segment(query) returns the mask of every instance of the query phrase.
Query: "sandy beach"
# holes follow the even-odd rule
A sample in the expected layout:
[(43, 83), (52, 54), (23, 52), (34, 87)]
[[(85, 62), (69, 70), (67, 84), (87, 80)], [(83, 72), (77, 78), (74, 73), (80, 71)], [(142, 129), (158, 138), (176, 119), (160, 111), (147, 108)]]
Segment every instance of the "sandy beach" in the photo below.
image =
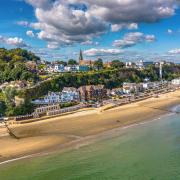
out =
[(4, 136), (0, 137), (0, 162), (11, 159), (29, 155), (37, 153), (43, 153), (52, 151), (56, 151), (61, 149), (67, 144), (72, 144), (84, 139), (84, 141), (88, 140), (87, 136), (88, 137), (92, 137), (100, 133), (108, 131), (116, 128), (123, 127), (151, 120), (167, 113), (170, 108), (179, 104), (180, 104), (180, 90), (162, 95), (158, 98), (153, 98), (138, 102), (122, 106), (115, 108), (102, 112), (97, 109), (77, 113), (64, 116), (57, 117), (46, 120), (25, 124), (14, 125), (10, 126), (10, 127), (13, 132), (20, 139), (15, 139), (9, 136)]

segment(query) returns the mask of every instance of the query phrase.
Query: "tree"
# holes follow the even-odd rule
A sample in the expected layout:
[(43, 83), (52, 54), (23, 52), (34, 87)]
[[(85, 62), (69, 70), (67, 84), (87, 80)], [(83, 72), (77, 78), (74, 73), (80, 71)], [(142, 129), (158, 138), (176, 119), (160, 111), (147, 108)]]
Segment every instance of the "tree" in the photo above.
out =
[(0, 100), (0, 117), (4, 115), (6, 110), (6, 107), (5, 102), (1, 102)]
[(21, 49), (19, 48), (15, 49), (7, 50), (3, 48), (0, 48), (0, 83), (19, 80), (24, 79), (22, 80), (26, 79), (28, 81), (35, 81), (39, 78), (37, 78), (37, 73), (35, 73), (33, 74), (25, 65), (27, 61), (34, 61), (36, 62), (40, 60), (40, 58), (36, 56), (32, 53), (26, 50)]
[(94, 62), (94, 65), (95, 69), (99, 70), (102, 69), (103, 69), (103, 60), (99, 58), (98, 60)]
[(122, 62), (118, 60), (113, 60), (111, 66), (112, 67), (117, 69), (122, 68), (126, 65)]
[(77, 65), (78, 64), (76, 60), (72, 59), (71, 58), (68, 62), (68, 65)]
[[(67, 66), (68, 63), (64, 61), (58, 61), (58, 64), (63, 64), (61, 65)], [(77, 63), (77, 62), (76, 61), (76, 63)]]
[(16, 116), (20, 115), (24, 115), (31, 114), (32, 113), (34, 109), (34, 105), (29, 101), (26, 100), (24, 103), (24, 104), (21, 105), (14, 108), (12, 112), (11, 110), (11, 115)]
[(16, 94), (16, 89), (11, 87), (7, 87), (4, 91), (4, 100), (7, 107), (7, 108), (12, 107), (13, 107), (15, 103), (14, 102), (14, 98)]
[(14, 55), (12, 58), (12, 61), (15, 62), (22, 62), (26, 59), (23, 57), (18, 55)]
[(33, 74), (32, 73), (27, 71), (23, 71), (20, 77), (21, 80), (27, 80), (25, 81), (32, 79), (33, 81)]

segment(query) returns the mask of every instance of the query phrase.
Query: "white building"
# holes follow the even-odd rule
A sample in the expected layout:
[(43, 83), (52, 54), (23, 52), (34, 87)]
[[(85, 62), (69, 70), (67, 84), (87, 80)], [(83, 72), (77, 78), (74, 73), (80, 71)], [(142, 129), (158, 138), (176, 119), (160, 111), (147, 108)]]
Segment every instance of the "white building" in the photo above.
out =
[(60, 73), (69, 72), (77, 72), (82, 71), (80, 72), (85, 72), (89, 71), (89, 67), (87, 66), (71, 65), (65, 66), (62, 64), (50, 64), (52, 65), (48, 65), (46, 69), (44, 70), (50, 73), (56, 72)]
[(54, 66), (52, 65), (48, 65), (45, 69), (45, 71), (50, 72), (48, 73), (53, 73), (54, 71)]
[(180, 85), (180, 78), (176, 79), (173, 79), (171, 83), (173, 84), (171, 85)]
[(143, 90), (143, 84), (141, 83), (138, 84), (134, 83), (123, 83), (123, 92), (124, 94), (128, 94), (142, 92)]
[(126, 62), (126, 68), (131, 68), (132, 66), (132, 62)]
[(65, 71), (65, 68), (63, 64), (50, 64), (52, 65), (48, 65), (48, 68), (47, 66), (46, 71), (48, 71), (50, 73), (54, 72), (58, 72), (61, 73)]
[(136, 83), (123, 83), (123, 93), (126, 94), (130, 94), (136, 92)]
[(110, 93), (110, 95), (114, 96), (117, 95), (122, 95), (123, 93), (123, 88), (114, 88), (116, 89), (112, 89)]
[(70, 66), (65, 66), (64, 68), (65, 72), (78, 72), (79, 70), (79, 65), (68, 65)]
[(42, 99), (38, 99), (32, 102), (32, 103), (40, 105), (43, 104), (57, 104), (61, 102), (61, 93), (49, 92), (48, 95), (47, 95)]
[(63, 64), (55, 64), (54, 67), (54, 72), (60, 72), (60, 73), (65, 71), (65, 68)]
[(143, 84), (143, 89), (150, 89), (154, 88), (154, 83), (152, 82), (146, 82), (144, 83)]
[(65, 87), (62, 92), (61, 97), (61, 101), (63, 102), (67, 102), (80, 101), (80, 97), (79, 92), (76, 88), (72, 87)]
[(44, 97), (44, 99), (45, 103), (50, 104), (54, 104), (62, 102), (61, 101), (61, 94), (60, 93), (50, 92), (49, 92), (47, 96)]
[(143, 89), (158, 89), (163, 87), (167, 87), (168, 85), (168, 81), (157, 81), (155, 82), (147, 82), (143, 83)]
[(48, 95), (47, 95), (43, 98), (42, 99), (38, 99), (32, 102), (33, 103), (39, 105), (47, 105), (63, 103), (70, 102), (76, 102), (80, 101), (80, 97), (79, 92), (76, 88), (70, 87), (65, 87), (62, 92), (49, 92)]
[(144, 64), (143, 60), (141, 60), (135, 63), (138, 69), (143, 69), (144, 68)]

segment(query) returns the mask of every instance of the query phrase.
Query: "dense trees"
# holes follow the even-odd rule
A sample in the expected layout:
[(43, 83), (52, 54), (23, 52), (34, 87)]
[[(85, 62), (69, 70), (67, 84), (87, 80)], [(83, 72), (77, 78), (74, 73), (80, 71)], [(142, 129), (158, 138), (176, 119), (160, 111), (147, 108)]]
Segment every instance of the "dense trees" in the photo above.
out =
[[(35, 64), (39, 62), (40, 58), (36, 56), (32, 53), (25, 50), (19, 48), (15, 49), (7, 50), (3, 48), (0, 48), (0, 84), (6, 82), (14, 81), (19, 80), (23, 80), (30, 81), (34, 82), (38, 80), (38, 75), (29, 69), (26, 63), (31, 61), (35, 63)], [(13, 88), (7, 88), (1, 92), (0, 93), (0, 116), (3, 115), (11, 116), (12, 115), (26, 114), (32, 110), (33, 109), (31, 103), (29, 103), (30, 99), (26, 101), (25, 102), (21, 107), (16, 107), (14, 99), (16, 94), (17, 94), (16, 90)]]
[(29, 99), (25, 98), (23, 103), (16, 105), (15, 101), (15, 97), (17, 94), (17, 92), (15, 88), (11, 87), (8, 87), (4, 89), (3, 92), (0, 92), (0, 117), (5, 115), (8, 116), (25, 115), (33, 112), (34, 108), (33, 104), (31, 103), (31, 99)]
[(38, 78), (37, 74), (36, 74), (32, 72), (26, 67), (26, 63), (27, 61), (31, 61), (38, 62), (40, 59), (32, 53), (22, 49), (15, 49), (7, 50), (3, 48), (0, 48), (0, 83), (12, 81), (17, 80), (25, 80), (36, 81)]
[(24, 115), (31, 114), (34, 110), (34, 106), (30, 101), (26, 100), (24, 103), (18, 106), (16, 106), (9, 111), (6, 111), (6, 115), (9, 116), (13, 116)]
[(76, 60), (72, 59), (69, 59), (67, 64), (70, 65), (77, 65), (78, 64)]
[(5, 104), (2, 100), (2, 103), (0, 100), (0, 117), (4, 115), (6, 108)]
[(64, 61), (61, 60), (56, 62), (59, 64), (63, 64), (61, 65), (67, 66), (68, 63)]
[(11, 114), (15, 105), (14, 98), (16, 94), (16, 89), (11, 87), (8, 87), (4, 90), (3, 95), (3, 100), (2, 105), (4, 109), (4, 112), (2, 112), (3, 116), (4, 114), (8, 115)]
[(145, 78), (150, 78), (151, 81), (155, 81), (159, 80), (159, 67), (155, 67), (155, 65), (149, 65), (147, 68), (141, 71), (141, 76), (143, 76)]
[[(143, 82), (145, 78), (150, 78), (151, 81), (155, 81), (159, 80), (159, 68), (154, 66), (150, 66), (143, 70), (129, 69), (124, 68), (112, 69), (103, 70), (97, 71), (93, 71), (73, 74), (69, 73), (60, 74), (60, 75), (50, 80), (42, 82), (37, 86), (33, 88), (24, 90), (23, 90), (18, 94), (22, 97), (35, 98), (33, 99), (38, 98), (48, 93), (48, 91), (61, 91), (64, 87), (68, 87), (72, 86), (77, 88), (84, 85), (91, 85), (104, 84), (106, 88), (110, 89), (122, 86), (123, 81), (124, 82), (137, 82), (135, 83)], [(165, 66), (163, 71), (164, 73), (164, 78), (170, 80), (171, 80), (175, 77), (180, 76), (180, 66), (178, 65), (171, 65), (171, 67), (167, 67)]]
[(43, 82), (34, 88), (23, 90), (18, 94), (22, 97), (34, 98), (38, 98), (44, 95), (50, 91), (61, 91), (63, 87), (68, 87), (72, 86), (77, 88), (84, 85), (94, 85), (103, 84), (109, 89), (121, 86), (123, 82), (138, 82), (136, 83), (143, 81), (144, 77), (146, 77), (145, 75), (137, 70), (133, 69), (111, 69), (107, 70), (103, 70), (94, 72), (93, 71), (89, 72), (72, 74), (68, 73), (66, 73), (59, 75), (59, 76), (47, 81)]
[(173, 64), (171, 65), (164, 65), (163, 68), (163, 78), (167, 79), (168, 80), (169, 80), (179, 77), (180, 73), (180, 65), (177, 65)]
[(34, 61), (36, 62), (40, 60), (40, 58), (36, 56), (32, 53), (26, 50), (18, 48), (16, 49), (7, 50), (4, 48), (0, 48), (0, 60), (7, 62), (21, 62), (30, 61)]
[(36, 81), (38, 78), (37, 74), (30, 71), (29, 71), (25, 65), (26, 64), (20, 63), (18, 63), (11, 65), (8, 63), (7, 63), (4, 68), (0, 68), (0, 83), (13, 81), (17, 80), (21, 80)]
[(116, 69), (121, 68), (122, 68), (126, 65), (124, 63), (118, 60), (113, 60), (111, 64), (112, 69), (113, 68), (118, 68)]

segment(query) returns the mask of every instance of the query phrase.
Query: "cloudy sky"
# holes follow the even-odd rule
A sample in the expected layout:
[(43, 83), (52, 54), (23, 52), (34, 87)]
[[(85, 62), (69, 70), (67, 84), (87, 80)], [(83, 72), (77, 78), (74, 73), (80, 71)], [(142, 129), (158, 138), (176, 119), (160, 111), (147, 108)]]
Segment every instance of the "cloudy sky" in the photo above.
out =
[(55, 60), (59, 59), (66, 60), (70, 58), (78, 58), (79, 49), (82, 49), (87, 59), (96, 59), (100, 57), (106, 61), (118, 58), (125, 60), (132, 60), (143, 59), (147, 61), (165, 59), (173, 61), (180, 62), (180, 0), (94, 0), (0, 0), (0, 47), (12, 48), (19, 47), (31, 50), (44, 59), (49, 60)]

